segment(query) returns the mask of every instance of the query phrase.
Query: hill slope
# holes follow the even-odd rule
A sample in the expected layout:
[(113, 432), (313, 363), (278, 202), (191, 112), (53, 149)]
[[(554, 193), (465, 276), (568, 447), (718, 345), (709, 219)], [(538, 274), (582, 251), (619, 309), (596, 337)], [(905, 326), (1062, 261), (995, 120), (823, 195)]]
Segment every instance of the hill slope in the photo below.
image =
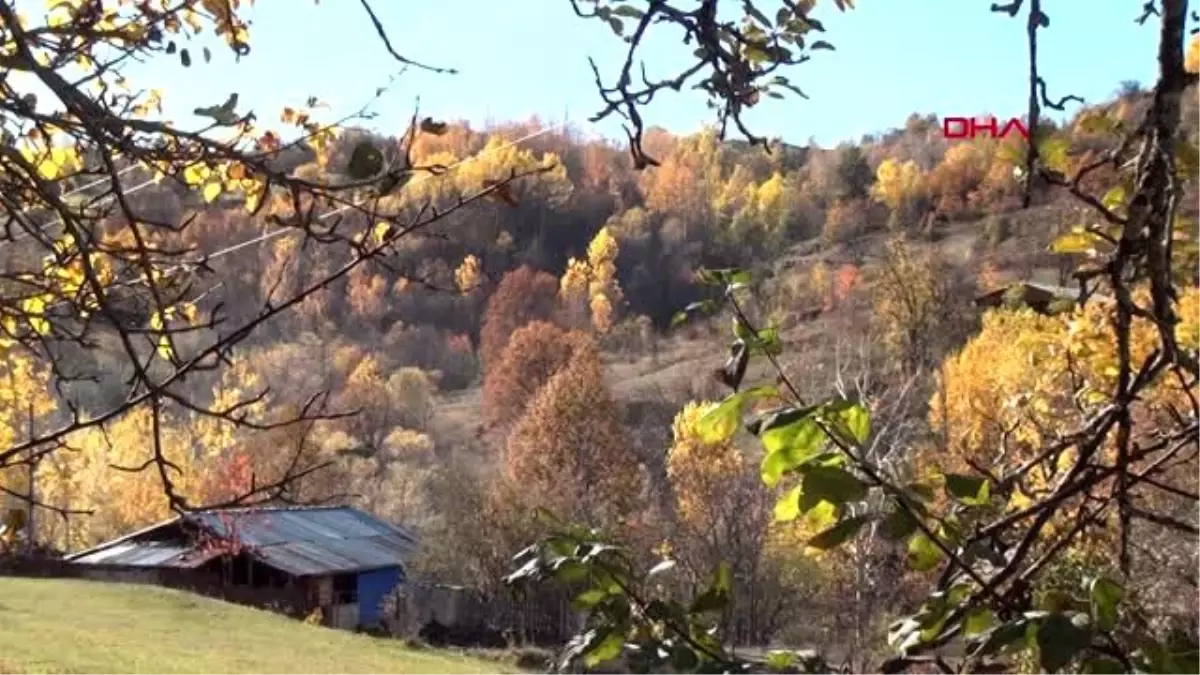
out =
[(167, 589), (143, 586), (66, 580), (0, 578), (0, 673), (19, 672), (183, 672), (480, 673), (506, 672), (504, 665), (434, 650), (414, 650), (399, 642), (306, 625), (270, 613)]

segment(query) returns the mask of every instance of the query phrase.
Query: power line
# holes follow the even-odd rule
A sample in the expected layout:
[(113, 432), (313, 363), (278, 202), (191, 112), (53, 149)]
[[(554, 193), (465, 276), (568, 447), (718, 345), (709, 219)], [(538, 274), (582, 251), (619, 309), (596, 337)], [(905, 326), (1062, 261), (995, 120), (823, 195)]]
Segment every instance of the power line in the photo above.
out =
[[(118, 180), (124, 175), (138, 168), (138, 165), (134, 164), (122, 169), (112, 176), (103, 177), (69, 191), (60, 196), (64, 199), (78, 194), (105, 183), (111, 182), (114, 178)], [(58, 217), (31, 228), (43, 233), (50, 228), (63, 222), (62, 217)], [(156, 182), (155, 180), (149, 180), (121, 191), (127, 195), (138, 191)], [(21, 239), (34, 236), (32, 232), (25, 230), (15, 233), (8, 241), (15, 242)], [(114, 199), (116, 194), (108, 194), (100, 198), (101, 203)], [(27, 216), (23, 210), (20, 215)]]
[[(486, 148), (480, 153), (457, 161), (445, 167), (445, 170), (437, 175), (442, 175), (462, 165), (475, 160), (493, 151), (510, 148), (560, 128), (560, 125), (553, 125), (493, 148)], [(302, 231), (296, 228), (282, 228), (219, 250), (204, 257), (205, 261), (225, 255), (286, 233), (296, 233)], [(365, 199), (356, 203), (345, 205), (316, 217), (317, 222), (324, 220), (365, 204), (370, 199)], [(408, 184), (413, 185), (427, 178), (432, 174), (421, 174)]]
[[(294, 234), (305, 231), (298, 228), (283, 227), (215, 251), (202, 257), (200, 261), (193, 261), (189, 263), (181, 263), (168, 268), (167, 272), (177, 271), (187, 266), (209, 261), (275, 238), (285, 234)], [(556, 130), (566, 128), (565, 120), (562, 124), (546, 127), (500, 145), (485, 148), (479, 153), (459, 160), (445, 167), (445, 171), (439, 172), (438, 177), (493, 152), (514, 147)], [(347, 204), (318, 216), (315, 220), (322, 221), (363, 205), (371, 198), (367, 198), (355, 203)], [(200, 300), (223, 286), (225, 282), (218, 282), (192, 301)], [(145, 278), (136, 278), (118, 284), (131, 285), (146, 283)], [(429, 178), (430, 174), (421, 174), (408, 184), (413, 185)], [(70, 302), (65, 300), (53, 305), (60, 306)]]

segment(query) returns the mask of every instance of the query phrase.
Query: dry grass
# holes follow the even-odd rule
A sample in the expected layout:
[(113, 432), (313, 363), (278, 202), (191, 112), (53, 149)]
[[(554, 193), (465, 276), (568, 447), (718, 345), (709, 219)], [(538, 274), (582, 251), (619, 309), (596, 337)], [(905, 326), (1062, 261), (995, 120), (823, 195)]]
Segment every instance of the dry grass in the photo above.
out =
[(0, 578), (0, 672), (111, 673), (479, 673), (520, 672), (512, 665), (439, 650), (410, 648), (397, 640), (381, 639), (308, 625), (267, 612), (158, 587), (66, 580)]

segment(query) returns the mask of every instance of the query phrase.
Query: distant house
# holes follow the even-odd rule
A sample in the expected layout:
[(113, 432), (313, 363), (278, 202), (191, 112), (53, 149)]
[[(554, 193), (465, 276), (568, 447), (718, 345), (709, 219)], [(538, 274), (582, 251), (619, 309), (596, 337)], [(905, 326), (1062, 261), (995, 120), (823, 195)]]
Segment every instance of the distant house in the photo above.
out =
[[(1080, 296), (1080, 289), (1047, 284), (1028, 282), (1016, 282), (979, 296), (974, 300), (978, 306), (994, 308), (1010, 304), (1025, 305), (1039, 313), (1048, 315), (1055, 313), (1057, 307), (1064, 306), (1069, 307), (1078, 303)], [(1094, 299), (1105, 299), (1107, 296), (1093, 295)]]
[(320, 609), (323, 624), (341, 628), (372, 627), (380, 624), (384, 598), (406, 580), (405, 566), (417, 549), (417, 540), (408, 532), (351, 507), (308, 507), (213, 510), (186, 514), (67, 557), (67, 561), (82, 577), (148, 583), (184, 588), (242, 603), (268, 607), (298, 616), (308, 616)]

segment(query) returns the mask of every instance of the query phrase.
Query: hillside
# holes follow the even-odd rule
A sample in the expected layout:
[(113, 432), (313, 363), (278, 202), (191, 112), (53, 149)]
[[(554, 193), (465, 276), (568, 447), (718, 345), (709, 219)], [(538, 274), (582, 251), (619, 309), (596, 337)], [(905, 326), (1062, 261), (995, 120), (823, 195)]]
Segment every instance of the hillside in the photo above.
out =
[[(911, 246), (920, 254), (943, 260), (961, 278), (975, 278), (987, 262), (993, 267), (997, 283), (1024, 281), (1054, 284), (1059, 280), (1054, 258), (1044, 252), (1054, 230), (1050, 224), (1070, 219), (1070, 211), (1057, 203), (1014, 211), (1005, 215), (1012, 233), (1007, 240), (991, 247), (986, 240), (986, 219), (967, 219), (945, 224), (937, 241), (912, 241)], [(702, 379), (723, 360), (729, 333), (724, 320), (714, 326), (700, 320), (692, 331), (667, 331), (659, 337), (657, 353), (653, 355), (640, 351), (606, 350), (606, 381), (621, 402), (634, 403), (687, 390), (694, 380)], [(763, 273), (777, 283), (796, 278), (803, 279), (816, 264), (835, 267), (855, 261), (866, 279), (858, 294), (860, 300), (869, 300), (891, 233), (877, 229), (861, 235), (848, 246), (813, 246), (813, 241), (794, 245), (772, 258)], [(478, 434), (479, 420), (483, 419), (482, 386), (478, 383), (468, 388), (442, 393), (429, 423), (432, 434), (450, 446), (468, 443)], [(786, 352), (810, 341), (831, 337), (838, 330), (828, 316), (795, 321), (780, 333)]]
[(413, 650), (397, 640), (385, 640), (302, 624), (270, 613), (171, 590), (151, 587), (78, 581), (3, 578), (0, 587), (0, 673), (39, 672), (243, 672), (484, 673), (514, 672), (499, 664), (438, 651)]

